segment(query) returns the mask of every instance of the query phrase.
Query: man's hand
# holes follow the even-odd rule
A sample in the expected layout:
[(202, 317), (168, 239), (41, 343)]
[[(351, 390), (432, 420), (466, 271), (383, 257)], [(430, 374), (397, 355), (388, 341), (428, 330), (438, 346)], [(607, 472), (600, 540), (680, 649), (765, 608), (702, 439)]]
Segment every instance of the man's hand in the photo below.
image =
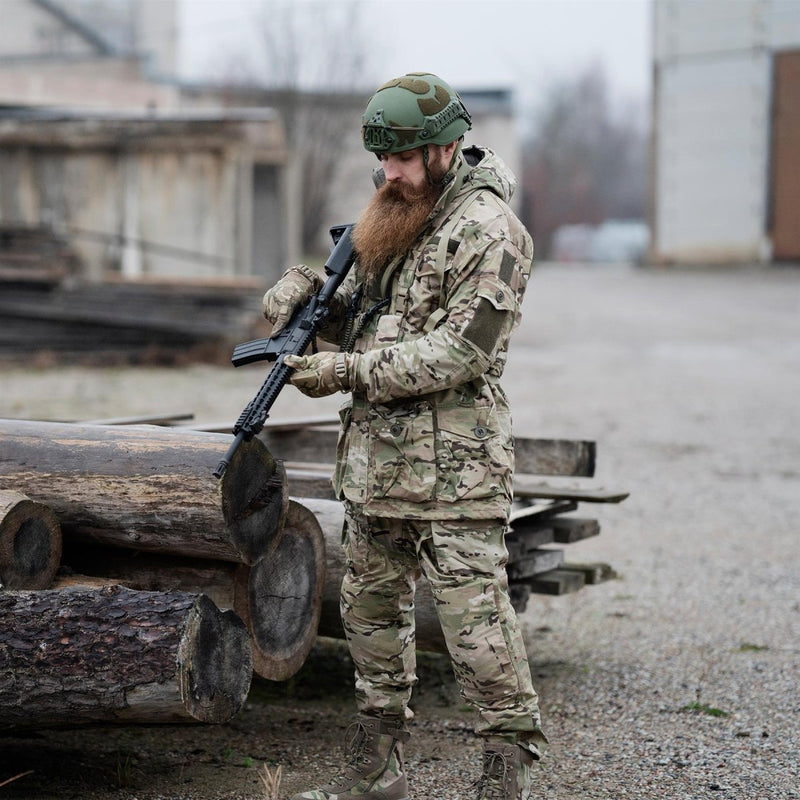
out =
[(304, 265), (298, 265), (287, 270), (279, 281), (263, 295), (263, 311), (264, 317), (273, 324), (271, 335), (275, 335), (287, 324), (296, 308), (305, 304), (310, 297), (318, 291), (322, 283), (321, 278), (308, 267)]
[(330, 395), (338, 391), (349, 391), (351, 387), (351, 371), (353, 367), (355, 358), (352, 354), (324, 351), (314, 354), (303, 356), (285, 355), (284, 360), (285, 364), (296, 371), (290, 376), (290, 382), (305, 394), (311, 397), (321, 397)]

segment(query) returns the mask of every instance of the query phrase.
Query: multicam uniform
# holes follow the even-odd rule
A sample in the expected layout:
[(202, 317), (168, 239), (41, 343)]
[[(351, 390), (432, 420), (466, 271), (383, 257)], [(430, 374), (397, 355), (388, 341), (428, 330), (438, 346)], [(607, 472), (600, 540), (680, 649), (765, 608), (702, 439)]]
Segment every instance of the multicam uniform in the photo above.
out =
[(390, 264), (379, 282), (361, 284), (358, 269), (339, 291), (324, 337), (355, 354), (351, 399), (343, 408), (334, 487), (347, 508), (344, 544), (348, 565), (341, 596), (342, 618), (357, 672), (356, 691), (360, 712), (404, 721), (412, 716), (408, 704), (415, 677), (413, 601), (415, 580), (421, 572), (428, 578), (462, 695), (480, 711), (479, 734), (518, 743), (538, 758), (538, 747), (544, 740), (523, 643), (507, 594), (505, 533), (512, 493), (513, 451), (510, 408), (499, 381), (506, 363), (509, 338), (519, 319), (519, 308), (531, 268), (533, 242), (507, 204), (516, 180), (500, 159), (487, 149), (471, 148), (458, 155), (428, 225), (406, 257)]

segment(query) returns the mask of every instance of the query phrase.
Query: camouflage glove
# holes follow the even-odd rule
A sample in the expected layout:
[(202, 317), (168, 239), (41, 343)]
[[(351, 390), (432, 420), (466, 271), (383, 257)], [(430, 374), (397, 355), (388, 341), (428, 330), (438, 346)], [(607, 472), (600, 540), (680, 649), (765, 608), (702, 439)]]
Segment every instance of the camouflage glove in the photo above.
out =
[(357, 356), (349, 353), (338, 353), (326, 351), (304, 356), (288, 355), (284, 357), (284, 363), (296, 371), (290, 376), (290, 382), (305, 394), (311, 397), (321, 397), (330, 395), (338, 391), (349, 391), (351, 386), (351, 378), (356, 362)]
[(263, 295), (263, 311), (264, 317), (273, 324), (271, 335), (275, 335), (286, 325), (295, 309), (305, 303), (311, 295), (315, 294), (321, 288), (322, 280), (315, 272), (305, 265), (298, 265), (288, 269), (277, 283)]

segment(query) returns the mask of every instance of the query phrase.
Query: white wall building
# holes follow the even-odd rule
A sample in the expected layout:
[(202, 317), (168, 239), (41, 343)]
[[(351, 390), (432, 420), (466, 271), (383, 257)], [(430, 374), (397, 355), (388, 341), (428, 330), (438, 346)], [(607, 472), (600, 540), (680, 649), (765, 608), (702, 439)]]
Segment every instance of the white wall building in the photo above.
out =
[(653, 178), (651, 203), (652, 257), (656, 263), (733, 263), (783, 261), (800, 261), (800, 2), (790, 0), (654, 0)]

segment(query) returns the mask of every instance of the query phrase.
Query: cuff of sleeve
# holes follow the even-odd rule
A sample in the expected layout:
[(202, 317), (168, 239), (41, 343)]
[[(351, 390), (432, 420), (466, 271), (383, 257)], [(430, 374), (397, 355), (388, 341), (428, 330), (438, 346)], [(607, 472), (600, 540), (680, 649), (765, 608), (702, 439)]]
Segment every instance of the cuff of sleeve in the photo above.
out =
[(357, 382), (357, 374), (360, 358), (359, 354), (339, 352), (336, 357), (334, 369), (337, 379), (341, 385), (342, 391), (347, 392), (351, 391), (356, 388)]
[(342, 391), (349, 392), (353, 385), (354, 369), (356, 361), (358, 357), (357, 355), (344, 352), (339, 352), (336, 356), (334, 364), (334, 373)]

